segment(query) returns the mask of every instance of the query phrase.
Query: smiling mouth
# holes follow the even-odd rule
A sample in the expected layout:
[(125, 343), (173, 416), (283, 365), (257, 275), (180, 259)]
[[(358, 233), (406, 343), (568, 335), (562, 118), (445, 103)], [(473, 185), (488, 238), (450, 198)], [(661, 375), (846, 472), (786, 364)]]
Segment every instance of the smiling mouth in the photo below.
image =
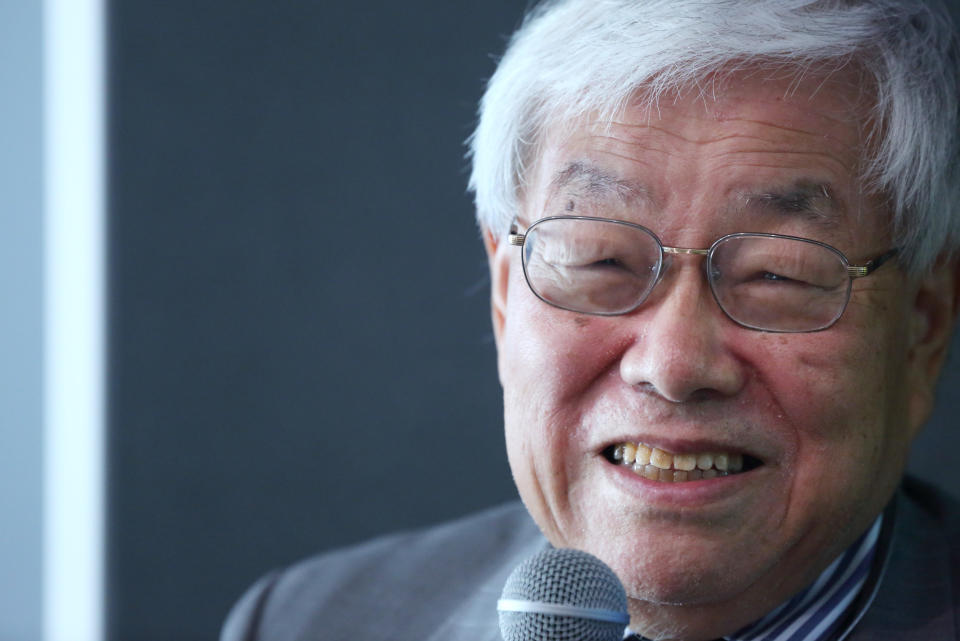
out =
[(704, 480), (742, 473), (763, 465), (759, 460), (751, 456), (738, 453), (710, 452), (677, 454), (641, 443), (626, 442), (612, 445), (604, 450), (603, 455), (611, 463), (631, 469), (637, 475), (653, 481), (673, 483)]

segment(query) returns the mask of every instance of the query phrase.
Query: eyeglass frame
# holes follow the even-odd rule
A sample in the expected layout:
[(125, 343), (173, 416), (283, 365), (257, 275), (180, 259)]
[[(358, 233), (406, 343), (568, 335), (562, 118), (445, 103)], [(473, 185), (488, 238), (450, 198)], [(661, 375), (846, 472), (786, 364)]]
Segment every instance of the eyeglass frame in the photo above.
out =
[[(527, 227), (525, 233), (519, 233), (517, 218), (513, 220), (508, 235), (508, 244), (522, 248), (530, 230), (542, 223), (553, 220), (581, 220), (619, 224), (638, 229), (651, 237), (656, 243), (660, 251), (660, 258), (657, 268), (657, 272), (650, 285), (634, 306), (624, 311), (610, 312), (587, 312), (563, 306), (548, 300), (539, 294), (530, 282), (525, 257), (521, 250), (521, 259), (525, 280), (531, 292), (548, 305), (576, 313), (599, 316), (619, 316), (628, 314), (639, 308), (649, 297), (665, 273), (667, 266), (666, 255), (695, 255), (705, 257), (704, 271), (711, 294), (720, 309), (726, 317), (737, 325), (750, 330), (773, 333), (812, 333), (826, 330), (836, 324), (843, 315), (851, 298), (853, 280), (868, 276), (898, 253), (899, 249), (894, 247), (861, 264), (852, 264), (843, 252), (827, 243), (807, 238), (783, 234), (756, 232), (736, 232), (722, 236), (713, 241), (709, 247), (704, 249), (666, 246), (652, 230), (639, 224), (615, 219), (587, 216), (550, 216), (539, 219)], [(837, 254), (844, 266), (848, 275), (847, 291), (843, 305), (835, 317), (825, 326), (809, 330), (770, 329), (749, 325), (733, 318), (720, 301), (709, 273), (714, 250), (728, 239), (745, 237), (781, 239), (799, 241), (819, 246)]]

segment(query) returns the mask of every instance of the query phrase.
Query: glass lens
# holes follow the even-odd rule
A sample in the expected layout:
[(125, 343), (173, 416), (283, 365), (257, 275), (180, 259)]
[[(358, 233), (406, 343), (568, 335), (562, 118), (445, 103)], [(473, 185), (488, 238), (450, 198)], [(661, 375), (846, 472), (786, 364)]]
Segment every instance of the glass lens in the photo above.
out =
[(655, 284), (660, 268), (662, 255), (658, 241), (644, 228), (623, 222), (580, 218), (548, 218), (538, 222), (528, 229), (524, 243), (523, 265), (528, 282), (535, 294), (548, 303), (574, 311), (597, 314), (615, 314), (629, 311), (641, 303)]
[(745, 326), (772, 331), (801, 332), (823, 329), (833, 324), (843, 312), (849, 297), (850, 281), (843, 256), (834, 249), (818, 243), (801, 239), (745, 235), (735, 235), (723, 239), (715, 244), (710, 256), (708, 270), (712, 289), (718, 303), (730, 318)]

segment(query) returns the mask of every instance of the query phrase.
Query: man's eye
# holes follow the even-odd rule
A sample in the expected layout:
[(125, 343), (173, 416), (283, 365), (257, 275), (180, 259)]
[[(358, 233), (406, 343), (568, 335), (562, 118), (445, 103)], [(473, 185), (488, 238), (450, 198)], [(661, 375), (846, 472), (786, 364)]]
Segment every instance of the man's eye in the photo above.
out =
[(616, 258), (604, 258), (593, 262), (592, 265), (595, 266), (602, 266), (621, 267), (622, 265), (621, 261)]
[[(773, 285), (779, 286), (794, 285), (806, 285), (811, 284), (799, 274), (788, 275), (783, 271), (769, 271), (761, 268), (749, 274), (745, 274), (733, 280), (742, 285), (756, 286)], [(715, 280), (719, 280), (718, 274), (714, 275)]]
[(770, 272), (764, 272), (762, 276), (763, 280), (770, 281), (778, 281), (785, 282), (795, 280), (793, 279), (776, 273)]

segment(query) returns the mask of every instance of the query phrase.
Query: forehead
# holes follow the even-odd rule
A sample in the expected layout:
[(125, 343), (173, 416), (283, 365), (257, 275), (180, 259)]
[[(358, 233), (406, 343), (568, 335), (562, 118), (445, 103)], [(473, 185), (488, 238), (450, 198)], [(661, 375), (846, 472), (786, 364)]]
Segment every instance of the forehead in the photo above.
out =
[(825, 220), (849, 217), (863, 208), (862, 176), (869, 133), (869, 104), (858, 72), (842, 69), (829, 74), (811, 74), (801, 77), (789, 73), (737, 72), (713, 79), (695, 89), (665, 94), (654, 100), (642, 92), (615, 118), (603, 118), (593, 114), (581, 120), (550, 128), (534, 170), (525, 204), (535, 215), (550, 198), (611, 199), (660, 210), (679, 205), (703, 207), (707, 202), (693, 202), (709, 193), (710, 206), (736, 207), (746, 202), (783, 209), (796, 208), (817, 213)]

